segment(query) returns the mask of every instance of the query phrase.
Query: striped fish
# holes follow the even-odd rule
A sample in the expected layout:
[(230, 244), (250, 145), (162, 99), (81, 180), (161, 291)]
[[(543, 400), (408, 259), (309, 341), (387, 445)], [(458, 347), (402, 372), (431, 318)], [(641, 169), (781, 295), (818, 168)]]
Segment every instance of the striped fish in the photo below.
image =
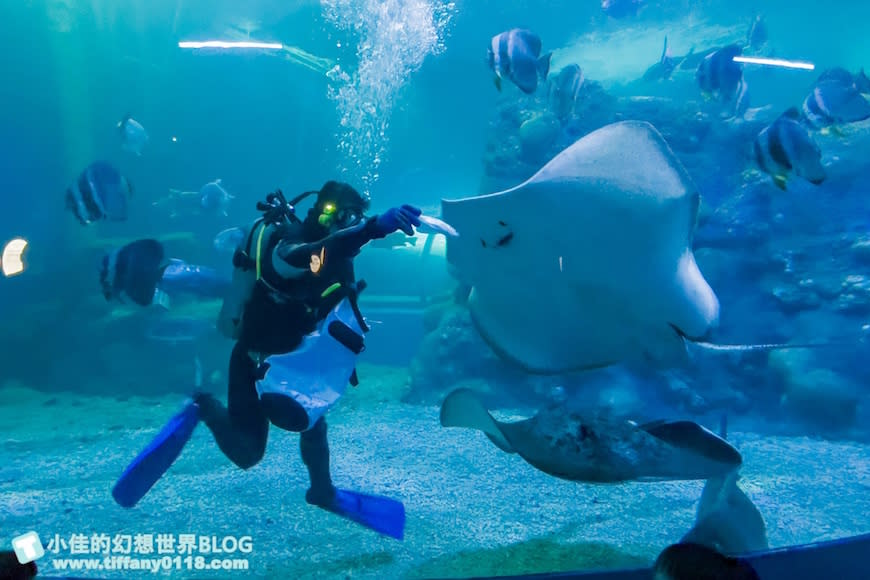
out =
[(726, 104), (733, 104), (734, 110), (734, 116), (742, 117), (749, 105), (749, 95), (748, 88), (743, 75), (743, 70), (740, 63), (734, 62), (734, 58), (742, 53), (742, 48), (735, 44), (724, 47), (709, 54), (700, 62), (696, 71), (696, 78), (699, 87), (704, 95), (717, 99)]
[(802, 104), (802, 113), (809, 126), (816, 129), (822, 129), (837, 125), (858, 122), (870, 118), (870, 103), (862, 95), (857, 85), (858, 76), (854, 76), (845, 69), (835, 68), (824, 72)]
[(501, 91), (501, 78), (506, 77), (527, 94), (535, 93), (539, 79), (546, 79), (549, 69), (551, 53), (541, 56), (542, 41), (539, 36), (530, 30), (520, 29), (513, 29), (494, 36), (491, 40), (488, 50), (488, 62), (489, 66), (495, 74), (495, 82), (497, 89)]
[(754, 141), (754, 151), (755, 159), (760, 169), (769, 174), (780, 189), (785, 190), (788, 177), (793, 173), (817, 185), (821, 184), (826, 178), (826, 173), (821, 161), (821, 153), (820, 149), (801, 122), (801, 114), (795, 106), (785, 112), (769, 126), (762, 130)]
[(152, 239), (140, 239), (104, 254), (100, 268), (100, 282), (106, 301), (116, 300), (122, 302), (129, 300), (142, 306), (148, 306), (152, 304), (167, 263), (163, 246), (159, 241)]
[(76, 181), (67, 188), (66, 195), (66, 206), (75, 216), (83, 226), (101, 220), (123, 221), (127, 219), (127, 198), (132, 195), (133, 189), (129, 182), (120, 172), (107, 162), (98, 161), (91, 164), (81, 173)]

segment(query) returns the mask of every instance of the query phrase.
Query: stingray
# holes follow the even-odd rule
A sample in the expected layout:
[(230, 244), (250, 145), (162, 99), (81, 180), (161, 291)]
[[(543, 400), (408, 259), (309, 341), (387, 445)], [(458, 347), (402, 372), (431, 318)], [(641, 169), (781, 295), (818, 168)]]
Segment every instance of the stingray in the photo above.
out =
[(471, 428), (483, 431), (492, 442), (503, 451), (520, 455), (526, 462), (542, 472), (566, 480), (590, 483), (616, 483), (630, 481), (666, 481), (723, 478), (736, 471), (742, 463), (742, 456), (729, 442), (698, 424), (690, 421), (658, 421), (640, 424), (604, 413), (582, 413), (557, 403), (542, 410), (532, 418), (510, 423), (496, 421), (470, 389), (460, 388), (450, 393), (442, 404), (440, 419), (442, 426)]
[(551, 374), (603, 367), (640, 356), (658, 360), (685, 356), (685, 338), (704, 340), (718, 323), (720, 302), (698, 268), (690, 246), (700, 203), (699, 190), (658, 131), (647, 122), (627, 121), (606, 126), (577, 140), (524, 183), (502, 192), (455, 200), (442, 200), (442, 218), (462, 234), (448, 239), (447, 258), (457, 279), (471, 287), (468, 304), (476, 328), (496, 353), (532, 373)]

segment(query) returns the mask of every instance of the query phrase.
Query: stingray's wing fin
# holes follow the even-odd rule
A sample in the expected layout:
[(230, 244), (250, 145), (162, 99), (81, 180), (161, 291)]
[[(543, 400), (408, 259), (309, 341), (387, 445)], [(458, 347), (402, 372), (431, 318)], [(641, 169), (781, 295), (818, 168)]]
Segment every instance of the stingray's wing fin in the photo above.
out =
[(516, 452), (500, 428), (499, 424), (489, 413), (471, 389), (461, 388), (453, 391), (443, 401), (440, 414), (440, 423), (446, 427), (463, 427), (483, 431), (493, 443), (508, 454)]
[(705, 428), (699, 424), (691, 421), (658, 421), (639, 426), (651, 435), (675, 447), (690, 450), (697, 454), (727, 465), (732, 465), (736, 468), (742, 464), (742, 457), (738, 450), (726, 440)]

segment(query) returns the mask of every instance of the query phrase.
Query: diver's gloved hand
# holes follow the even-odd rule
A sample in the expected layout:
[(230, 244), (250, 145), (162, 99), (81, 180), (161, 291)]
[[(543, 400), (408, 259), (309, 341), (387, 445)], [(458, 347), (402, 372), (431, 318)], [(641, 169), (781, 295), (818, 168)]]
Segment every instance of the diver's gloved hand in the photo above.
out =
[(383, 238), (390, 234), (400, 230), (410, 237), (414, 235), (414, 226), (420, 226), (419, 216), (422, 214), (422, 210), (413, 206), (407, 204), (397, 208), (392, 208), (377, 217), (376, 221), (373, 228), (373, 236), (376, 238)]

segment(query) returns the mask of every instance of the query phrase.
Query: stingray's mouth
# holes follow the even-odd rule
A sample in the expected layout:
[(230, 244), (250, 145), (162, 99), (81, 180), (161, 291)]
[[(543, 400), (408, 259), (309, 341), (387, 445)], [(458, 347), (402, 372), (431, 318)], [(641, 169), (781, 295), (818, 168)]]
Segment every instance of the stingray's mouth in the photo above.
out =
[(672, 323), (668, 323), (669, 325), (679, 337), (685, 340), (692, 342), (709, 342), (712, 330), (708, 328), (708, 330), (704, 335), (695, 337), (690, 336), (686, 333), (680, 328), (676, 325)]

